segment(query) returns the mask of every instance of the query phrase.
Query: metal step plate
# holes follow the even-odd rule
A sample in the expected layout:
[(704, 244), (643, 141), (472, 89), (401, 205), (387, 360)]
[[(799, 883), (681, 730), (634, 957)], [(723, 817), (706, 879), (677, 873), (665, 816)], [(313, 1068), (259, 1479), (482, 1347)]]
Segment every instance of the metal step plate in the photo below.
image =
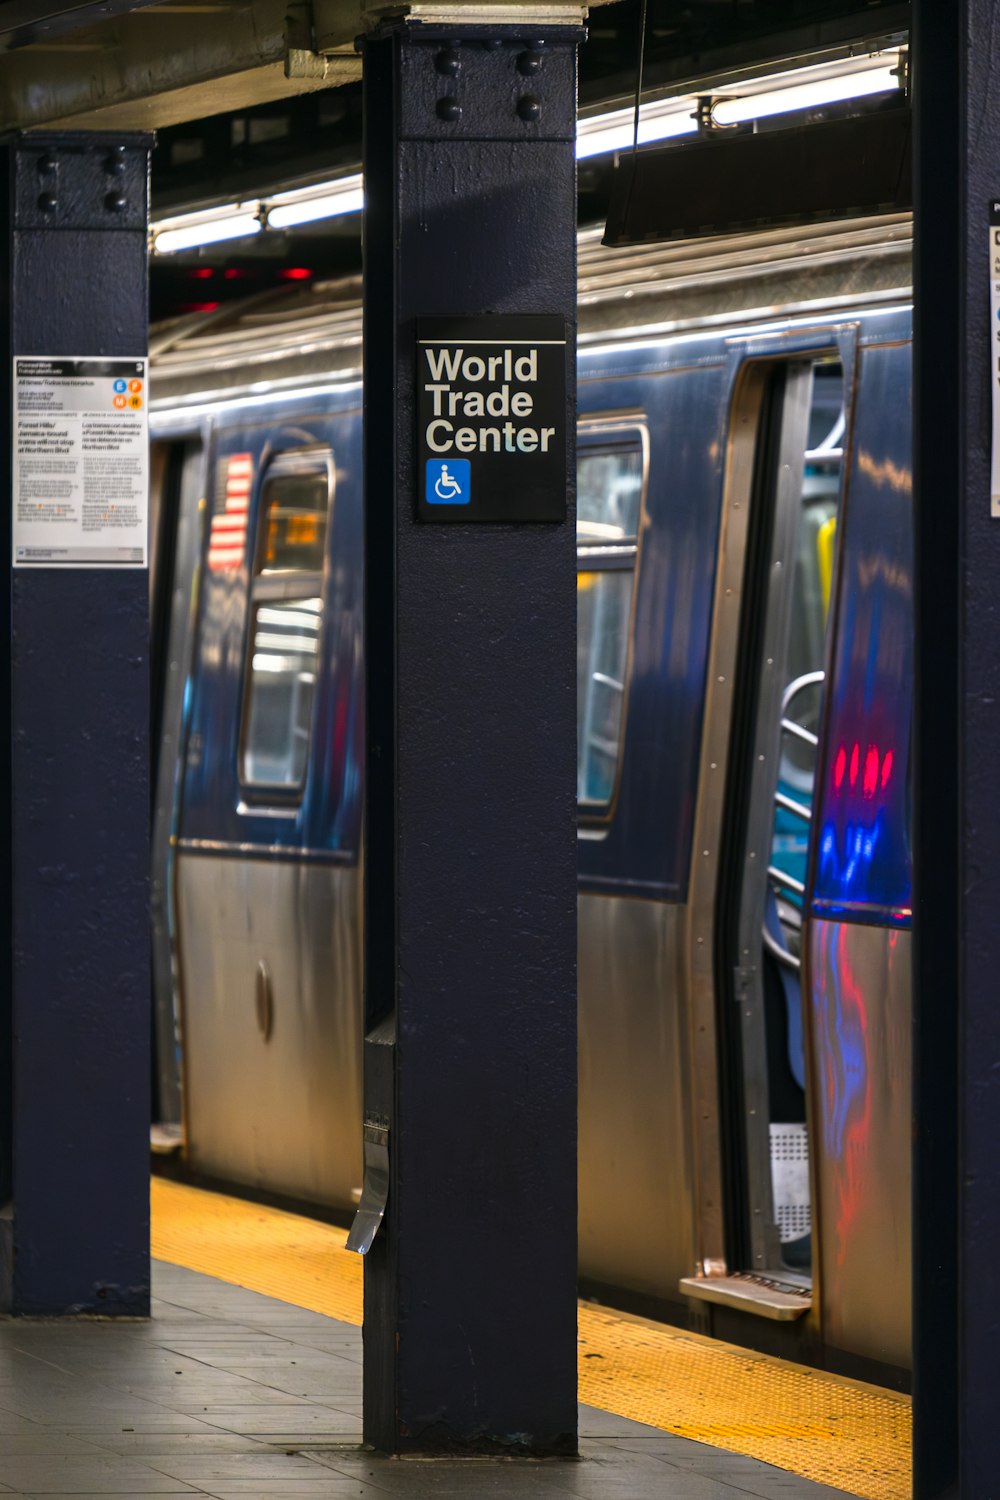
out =
[(812, 1306), (811, 1286), (807, 1280), (788, 1273), (773, 1276), (757, 1273), (745, 1272), (722, 1276), (682, 1278), (679, 1283), (680, 1290), (686, 1295), (697, 1299), (735, 1308), (780, 1321), (790, 1321), (802, 1317)]

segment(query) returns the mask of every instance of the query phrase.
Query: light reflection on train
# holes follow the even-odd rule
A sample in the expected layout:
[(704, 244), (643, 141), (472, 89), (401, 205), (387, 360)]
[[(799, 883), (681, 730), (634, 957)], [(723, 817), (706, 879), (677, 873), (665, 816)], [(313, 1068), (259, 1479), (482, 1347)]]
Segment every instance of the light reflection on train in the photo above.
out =
[[(583, 1289), (733, 1339), (902, 1382), (909, 1362), (909, 1037), (911, 588), (909, 224), (890, 220), (611, 255), (582, 237), (578, 503), (578, 762), (580, 922), (580, 1230)], [(153, 870), (161, 1117), (182, 1122), (188, 1162), (204, 1174), (349, 1214), (360, 1182), (360, 886), (362, 777), (360, 380), (357, 287), (327, 285), (207, 330), (163, 329), (153, 360), (154, 495), (160, 521), (153, 587), (160, 734)]]

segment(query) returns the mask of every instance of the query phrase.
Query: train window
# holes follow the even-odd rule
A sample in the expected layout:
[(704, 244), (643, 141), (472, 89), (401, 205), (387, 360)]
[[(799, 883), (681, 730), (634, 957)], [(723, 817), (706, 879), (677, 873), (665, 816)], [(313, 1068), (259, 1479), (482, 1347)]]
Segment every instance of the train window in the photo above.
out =
[(580, 546), (598, 543), (635, 541), (637, 537), (642, 486), (642, 451), (637, 447), (610, 452), (583, 450), (578, 466), (578, 502), (577, 539)]
[(306, 778), (316, 684), (320, 666), (325, 546), (333, 495), (333, 462), (330, 453), (282, 454), (272, 463), (262, 482), (255, 570), (251, 581), (247, 679), (240, 750), (240, 774), (243, 785), (282, 802), (299, 801)]
[(325, 470), (275, 474), (265, 480), (262, 492), (263, 523), (260, 534), (261, 555), (257, 571), (263, 574), (290, 571), (322, 571), (330, 493), (328, 474)]
[[(778, 792), (801, 807), (812, 810), (817, 756), (816, 748), (824, 680), (827, 630), (841, 482), (845, 414), (842, 365), (832, 359), (814, 366), (798, 516), (794, 531), (794, 564), (790, 604), (790, 625), (785, 669), (788, 729), (781, 736)], [(800, 884), (805, 880), (810, 824), (779, 801), (775, 810), (772, 840), (772, 866)], [(779, 892), (779, 901), (801, 911), (802, 895), (790, 884)]]
[(606, 426), (596, 429), (589, 443), (583, 433), (578, 466), (578, 648), (577, 671), (578, 719), (578, 802), (584, 811), (597, 814), (611, 804), (620, 756), (623, 727), (629, 638), (645, 463), (643, 435), (638, 429)]
[(300, 786), (304, 779), (318, 661), (322, 599), (317, 597), (256, 605), (251, 626), (251, 674), (243, 762), (244, 780), (250, 783), (292, 788)]

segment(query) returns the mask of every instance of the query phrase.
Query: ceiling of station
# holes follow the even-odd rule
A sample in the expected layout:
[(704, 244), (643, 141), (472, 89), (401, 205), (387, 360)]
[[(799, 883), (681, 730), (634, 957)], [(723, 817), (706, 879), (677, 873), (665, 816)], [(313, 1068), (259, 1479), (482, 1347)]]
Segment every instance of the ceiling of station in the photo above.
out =
[[(133, 0), (0, 0), (0, 129), (39, 127), (157, 130), (152, 182), (154, 219), (204, 204), (264, 194), (357, 169), (361, 151), (361, 66), (353, 43), (368, 14), (394, 7), (397, 0), (167, 0), (140, 6)], [(909, 28), (909, 0), (648, 0), (644, 60), (644, 94), (689, 92), (695, 79), (734, 79), (767, 63), (838, 55), (860, 43), (898, 36)], [(286, 275), (315, 276), (355, 271), (359, 263), (359, 219), (356, 213), (283, 235), (274, 232), (208, 252), (153, 258), (153, 315), (245, 294)], [(581, 111), (628, 103), (635, 88), (641, 0), (591, 0), (587, 40), (581, 50)], [(612, 162), (599, 159), (580, 163), (581, 222), (597, 221), (606, 212)], [(467, 14), (469, 0), (434, 0), (434, 10)], [(540, 0), (509, 0), (510, 10), (538, 16)], [(399, 0), (400, 10), (429, 0)]]
[[(189, 0), (140, 5), (125, 0), (0, 0), (0, 129), (48, 126), (136, 129), (160, 128), (330, 88), (360, 77), (353, 39), (372, 16), (390, 8), (392, 0)], [(848, 37), (904, 27), (908, 5), (901, 0), (648, 0), (647, 82), (654, 87), (705, 69), (742, 65), (778, 48), (788, 54), (832, 46)], [(638, 0), (609, 5), (591, 0), (590, 39), (583, 53), (582, 100), (628, 89), (636, 59)], [(554, 14), (559, 1), (507, 0), (511, 14)], [(436, 0), (434, 11), (469, 18), (468, 0)], [(399, 9), (411, 9), (415, 0), (402, 0)]]

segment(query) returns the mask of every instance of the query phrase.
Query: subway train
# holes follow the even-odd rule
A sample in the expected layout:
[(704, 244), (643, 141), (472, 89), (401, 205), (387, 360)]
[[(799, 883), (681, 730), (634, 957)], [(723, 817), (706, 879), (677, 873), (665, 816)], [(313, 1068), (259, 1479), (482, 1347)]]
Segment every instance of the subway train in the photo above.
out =
[[(911, 386), (911, 222), (895, 216), (659, 246), (609, 250), (591, 230), (579, 239), (578, 649), (580, 1272), (584, 1294), (738, 1342), (902, 1386), (910, 1364), (910, 776), (912, 659)], [(152, 641), (156, 754), (152, 886), (158, 1115), (179, 1137), (186, 1171), (347, 1216), (361, 1185), (363, 679), (360, 285), (351, 280), (298, 287), (156, 327), (151, 342)]]

